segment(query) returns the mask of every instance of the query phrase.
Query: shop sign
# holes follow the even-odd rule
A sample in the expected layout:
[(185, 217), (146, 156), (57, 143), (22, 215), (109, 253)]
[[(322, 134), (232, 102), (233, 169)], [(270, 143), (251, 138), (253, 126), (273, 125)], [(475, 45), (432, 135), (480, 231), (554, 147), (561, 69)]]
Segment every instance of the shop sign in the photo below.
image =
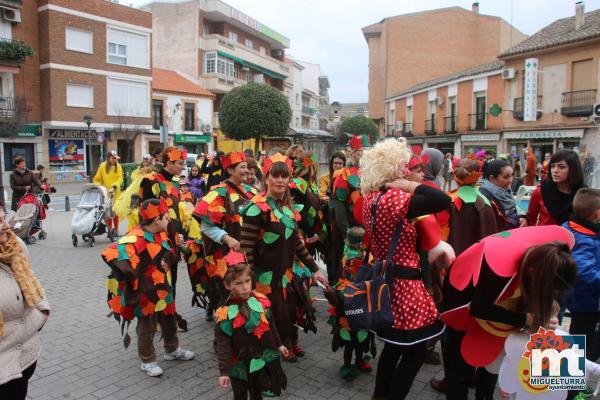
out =
[(461, 138), (462, 142), (498, 142), (500, 138), (500, 134), (481, 134), (479, 135), (462, 135)]
[(283, 35), (264, 25), (250, 17), (238, 10), (232, 7), (231, 10), (231, 17), (236, 20), (252, 28), (253, 29), (262, 33), (268, 37), (282, 44), (290, 45), (286, 43), (286, 39)]
[[(97, 141), (97, 130), (88, 130), (66, 129), (49, 129), (49, 138), (64, 139), (79, 139), (90, 140)], [(110, 138), (110, 132), (104, 132), (104, 136), (108, 141)]]
[(175, 134), (175, 142), (178, 143), (192, 143), (190, 144), (199, 143), (203, 143), (203, 144), (211, 142), (212, 138), (210, 135), (185, 134)]
[(523, 121), (536, 121), (537, 117), (537, 103), (538, 81), (538, 58), (527, 58), (525, 62), (524, 101), (524, 112)]
[(504, 132), (504, 139), (550, 139), (573, 138), (583, 138), (583, 129), (576, 129), (574, 130), (556, 130), (534, 131), (510, 132)]
[(18, 128), (16, 133), (15, 136), (20, 137), (34, 137), (41, 136), (41, 126), (39, 125), (26, 125)]

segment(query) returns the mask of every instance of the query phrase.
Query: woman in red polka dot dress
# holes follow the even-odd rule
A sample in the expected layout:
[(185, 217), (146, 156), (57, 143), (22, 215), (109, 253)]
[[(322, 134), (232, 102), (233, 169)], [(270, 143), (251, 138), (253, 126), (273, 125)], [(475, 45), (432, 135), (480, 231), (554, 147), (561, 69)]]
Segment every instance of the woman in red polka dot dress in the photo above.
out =
[[(426, 352), (426, 341), (441, 334), (444, 328), (433, 300), (423, 284), (416, 247), (417, 241), (417, 232), (410, 220), (419, 216), (438, 212), (450, 206), (450, 198), (442, 192), (428, 186), (406, 180), (407, 166), (411, 153), (404, 139), (387, 139), (378, 143), (372, 148), (365, 151), (360, 160), (361, 182), (361, 190), (364, 196), (363, 220), (371, 252), (375, 260), (384, 260), (392, 239), (392, 235), (398, 224), (402, 224), (402, 231), (399, 243), (392, 256), (394, 267), (387, 272), (393, 274), (393, 281), (391, 297), (394, 322), (392, 326), (377, 332), (378, 337), (386, 343), (378, 363), (374, 399), (404, 399), (424, 361)], [(374, 231), (372, 231), (372, 205), (376, 203)]]

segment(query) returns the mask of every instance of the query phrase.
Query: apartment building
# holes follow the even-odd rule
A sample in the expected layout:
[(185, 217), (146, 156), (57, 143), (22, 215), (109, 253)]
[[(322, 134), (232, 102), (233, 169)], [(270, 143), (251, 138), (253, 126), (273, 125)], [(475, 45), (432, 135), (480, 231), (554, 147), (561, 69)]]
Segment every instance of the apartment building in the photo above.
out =
[[(585, 13), (583, 2), (578, 2), (574, 16), (558, 20), (540, 30), (524, 41), (500, 54), (499, 58), (505, 61), (504, 74), (505, 111), (503, 115), (503, 145), (506, 151), (523, 154), (523, 148), (531, 144), (539, 161), (547, 153), (551, 153), (560, 148), (571, 148), (579, 151), (582, 157), (597, 157), (600, 152), (600, 140), (598, 140), (598, 125), (593, 122), (592, 111), (593, 105), (600, 102), (598, 91), (600, 84), (600, 10)], [(525, 73), (528, 65), (537, 69), (537, 80), (533, 79), (533, 92), (529, 93), (530, 107), (535, 107), (535, 112), (530, 111), (532, 118), (525, 118), (526, 101)]]
[(479, 14), (479, 3), (473, 3), (472, 11), (458, 7), (453, 7), (388, 17), (377, 23), (364, 27), (362, 31), (369, 47), (369, 116), (379, 121), (380, 135), (384, 135), (384, 100), (399, 92), (417, 84), (483, 64), (494, 60), (498, 54), (523, 40), (526, 36), (499, 17)]
[(386, 136), (406, 136), (408, 143), (437, 148), (443, 152), (461, 155), (483, 149), (497, 154), (500, 149), (499, 142), (502, 126), (502, 117), (498, 111), (504, 100), (504, 83), (502, 76), (503, 61), (498, 60), (477, 66), (416, 85), (398, 93), (385, 100), (385, 111)]
[(201, 87), (193, 77), (186, 76), (182, 72), (153, 68), (152, 73), (152, 128), (143, 138), (150, 153), (157, 147), (162, 147), (160, 140), (160, 127), (166, 127), (172, 143), (183, 147), (190, 153), (196, 154), (201, 153), (209, 153), (215, 150), (213, 131), (211, 124), (215, 94)]
[(152, 79), (151, 58), (152, 17), (149, 12), (102, 0), (38, 0), (38, 7), (40, 82), (42, 132), (47, 139), (47, 152), (40, 161), (47, 161), (51, 177), (58, 181), (82, 180), (95, 172), (106, 151), (117, 149), (125, 162), (139, 160), (148, 149), (141, 142), (142, 133), (152, 127), (151, 109), (151, 83)]

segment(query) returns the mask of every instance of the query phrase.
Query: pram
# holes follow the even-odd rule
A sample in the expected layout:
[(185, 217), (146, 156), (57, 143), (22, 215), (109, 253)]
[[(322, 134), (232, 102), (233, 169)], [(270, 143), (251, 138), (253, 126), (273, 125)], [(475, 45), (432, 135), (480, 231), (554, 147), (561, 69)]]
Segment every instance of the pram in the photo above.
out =
[(91, 184), (84, 184), (79, 204), (77, 205), (75, 213), (72, 220), (72, 243), (75, 248), (78, 244), (78, 235), (80, 235), (84, 241), (89, 243), (91, 247), (95, 247), (95, 236), (103, 235), (108, 232), (108, 238), (113, 242), (117, 239), (115, 231), (107, 229), (106, 219), (112, 207), (112, 201), (104, 187)]
[(17, 212), (10, 218), (9, 223), (16, 235), (28, 244), (33, 244), (37, 241), (34, 235), (37, 233), (40, 240), (47, 239), (47, 234), (42, 228), (42, 222), (46, 217), (45, 208), (42, 201), (41, 196), (37, 196), (32, 193), (26, 193), (19, 201), (17, 205)]

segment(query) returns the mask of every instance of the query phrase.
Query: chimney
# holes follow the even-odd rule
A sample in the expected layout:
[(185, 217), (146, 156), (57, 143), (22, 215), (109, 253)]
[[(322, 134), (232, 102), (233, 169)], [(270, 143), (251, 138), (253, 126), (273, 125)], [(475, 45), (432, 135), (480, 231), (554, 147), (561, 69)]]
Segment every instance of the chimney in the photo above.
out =
[(479, 14), (479, 2), (474, 2), (472, 5), (472, 12), (476, 13), (474, 14)]
[(584, 2), (580, 1), (575, 4), (575, 29), (578, 30), (585, 24), (585, 9)]

